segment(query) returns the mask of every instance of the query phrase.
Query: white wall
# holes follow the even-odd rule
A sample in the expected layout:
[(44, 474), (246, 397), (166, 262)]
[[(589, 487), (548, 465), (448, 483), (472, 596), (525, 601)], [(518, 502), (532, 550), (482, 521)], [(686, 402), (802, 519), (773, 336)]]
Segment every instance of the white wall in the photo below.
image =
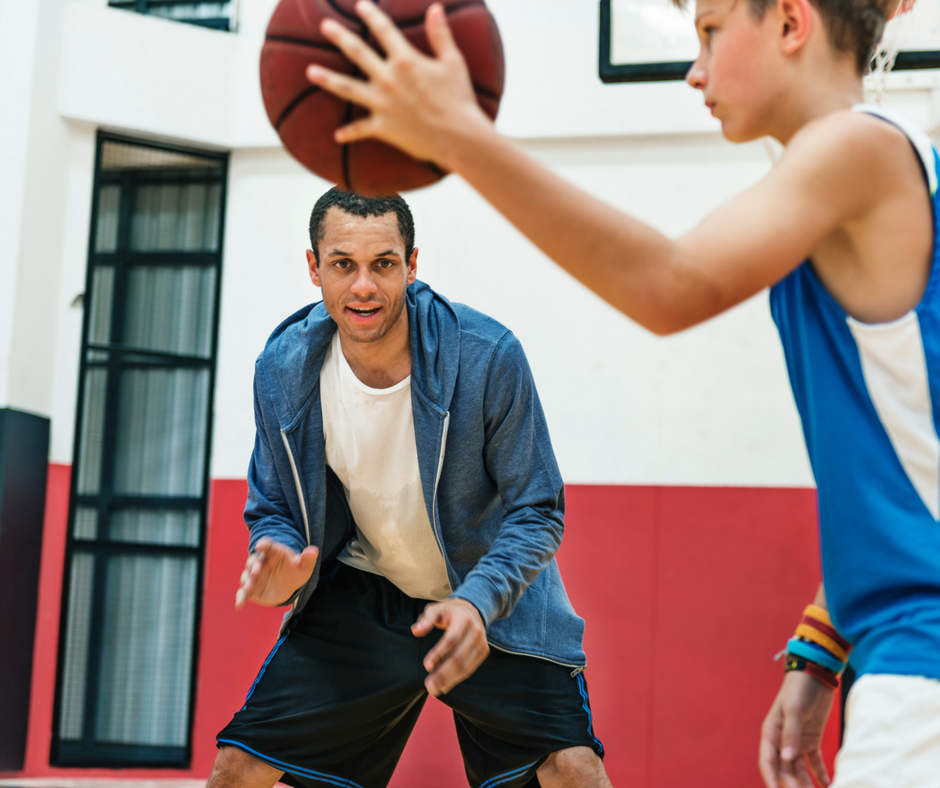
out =
[(20, 249), (20, 230), (23, 214), (23, 201), (27, 172), (26, 159), (30, 130), (30, 112), (34, 90), (33, 79), (40, 0), (23, 0), (4, 7), (4, 23), (0, 28), (0, 105), (4, 108), (0, 134), (0, 235), (5, 241), (0, 248), (0, 407), (9, 406), (10, 359), (15, 319), (17, 273)]
[[(571, 482), (651, 484), (808, 485), (812, 483), (779, 346), (763, 293), (711, 323), (670, 339), (654, 339), (562, 273), (459, 180), (452, 178), (407, 195), (417, 218), (420, 276), (454, 300), (469, 303), (510, 325), (525, 345), (538, 383), (563, 473)], [(329, 185), (304, 170), (282, 151), (263, 114), (258, 90), (257, 59), (273, 0), (241, 0), (239, 34), (225, 34), (109, 9), (99, 0), (74, 0), (65, 6), (58, 111), (68, 122), (69, 144), (64, 147), (67, 209), (62, 223), (53, 409), (53, 458), (71, 460), (81, 312), (68, 305), (83, 288), (95, 127), (232, 150), (226, 224), (212, 476), (243, 478), (253, 440), (251, 381), (254, 359), (274, 325), (296, 308), (319, 297), (305, 271), (306, 225), (312, 203)], [(597, 78), (597, 6), (595, 0), (493, 0), (507, 53), (508, 80), (499, 126), (543, 162), (591, 192), (675, 235), (692, 226), (711, 208), (767, 173), (772, 161), (763, 142), (736, 147), (724, 142), (697, 94), (682, 83), (602, 85)], [(894, 74), (888, 102), (928, 129), (940, 118), (937, 74)]]

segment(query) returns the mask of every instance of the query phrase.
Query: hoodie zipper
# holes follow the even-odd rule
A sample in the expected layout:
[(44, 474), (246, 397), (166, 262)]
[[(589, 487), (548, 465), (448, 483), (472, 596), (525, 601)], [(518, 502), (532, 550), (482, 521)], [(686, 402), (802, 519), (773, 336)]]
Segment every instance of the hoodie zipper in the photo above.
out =
[(307, 510), (299, 475), (298, 468), (291, 450), (287, 436), (282, 428), (280, 432), (288, 457), (292, 472), (300, 505), (305, 531), (307, 544), (311, 545)]
[[(440, 532), (440, 527), (437, 518), (437, 496), (439, 483), (442, 473), (446, 445), (449, 429), (450, 415), (449, 411), (445, 413), (440, 452), (432, 503), (433, 530), (441, 555), (445, 562), (445, 569), (447, 565), (447, 561)], [(453, 586), (453, 582), (452, 578), (448, 577), (449, 582)]]
[(488, 644), (494, 648), (505, 653), (533, 658), (542, 660), (568, 668), (574, 668), (569, 675), (573, 678), (586, 669), (586, 665), (582, 665), (578, 666), (562, 662), (546, 657), (529, 653), (513, 651), (504, 647), (495, 644), (488, 640)]

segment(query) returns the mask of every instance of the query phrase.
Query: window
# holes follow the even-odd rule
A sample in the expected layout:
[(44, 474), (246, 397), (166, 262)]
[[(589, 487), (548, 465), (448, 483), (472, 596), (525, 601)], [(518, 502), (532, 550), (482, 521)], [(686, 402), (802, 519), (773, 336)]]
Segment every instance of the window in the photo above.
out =
[[(698, 38), (694, 26), (695, 0), (689, 0), (682, 11), (665, 0), (600, 0), (599, 77), (606, 83), (683, 80), (699, 50)], [(893, 67), (893, 71), (940, 68), (940, 0), (919, 0), (913, 10), (889, 25), (885, 41), (903, 45)]]
[(235, 18), (236, 0), (109, 0), (109, 6), (197, 25), (227, 31), (235, 29)]
[(52, 759), (58, 765), (148, 765), (185, 766), (189, 759), (193, 680), (202, 572), (218, 308), (226, 157), (100, 135), (98, 141), (67, 546)]

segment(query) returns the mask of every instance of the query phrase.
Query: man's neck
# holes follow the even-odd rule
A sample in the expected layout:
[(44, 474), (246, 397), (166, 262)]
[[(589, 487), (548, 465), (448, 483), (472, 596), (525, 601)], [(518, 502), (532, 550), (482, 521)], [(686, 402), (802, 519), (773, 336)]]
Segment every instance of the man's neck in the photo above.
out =
[(374, 342), (355, 342), (340, 333), (340, 341), (343, 354), (356, 377), (365, 385), (377, 389), (388, 388), (402, 381), (411, 374), (411, 363), (409, 329), (407, 310), (403, 310), (401, 317), (385, 336)]

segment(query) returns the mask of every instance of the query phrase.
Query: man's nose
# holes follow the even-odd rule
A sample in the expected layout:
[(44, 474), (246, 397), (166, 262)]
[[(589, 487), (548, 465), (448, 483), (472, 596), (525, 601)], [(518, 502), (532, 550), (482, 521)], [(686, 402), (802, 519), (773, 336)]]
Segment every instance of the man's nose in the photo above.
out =
[(358, 299), (363, 300), (367, 300), (374, 294), (376, 289), (372, 271), (367, 267), (362, 267), (357, 273), (352, 285), (351, 290), (352, 294)]

